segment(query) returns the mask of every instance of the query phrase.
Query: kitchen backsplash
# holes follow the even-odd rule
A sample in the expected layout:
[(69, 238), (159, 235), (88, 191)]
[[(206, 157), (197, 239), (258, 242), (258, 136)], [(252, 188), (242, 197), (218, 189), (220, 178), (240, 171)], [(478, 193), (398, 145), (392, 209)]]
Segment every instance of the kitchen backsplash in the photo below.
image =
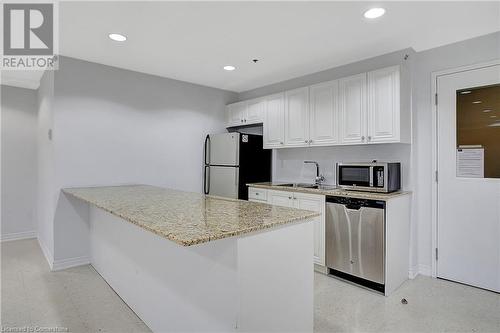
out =
[(305, 160), (313, 160), (319, 162), (320, 172), (325, 178), (325, 184), (335, 184), (335, 166), (337, 162), (369, 162), (375, 159), (384, 162), (401, 162), (402, 166), (402, 186), (405, 191), (411, 189), (410, 184), (411, 145), (405, 144), (383, 144), (379, 145), (349, 146), (294, 148), (276, 149), (273, 153), (273, 181), (298, 182), (304, 182), (309, 183), (314, 182), (315, 174), (315, 169), (314, 165), (302, 163)]

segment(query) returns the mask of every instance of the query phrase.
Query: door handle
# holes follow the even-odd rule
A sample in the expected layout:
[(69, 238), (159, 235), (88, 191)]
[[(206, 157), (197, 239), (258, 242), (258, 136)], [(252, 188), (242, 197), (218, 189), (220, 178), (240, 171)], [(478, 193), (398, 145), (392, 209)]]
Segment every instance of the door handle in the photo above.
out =
[[(210, 168), (207, 164), (204, 168), (204, 192), (205, 194), (209, 194), (210, 188)], [(208, 173), (207, 171), (208, 169)]]
[(208, 134), (205, 139), (205, 144), (204, 159), (205, 165), (211, 164), (210, 163), (210, 137)]

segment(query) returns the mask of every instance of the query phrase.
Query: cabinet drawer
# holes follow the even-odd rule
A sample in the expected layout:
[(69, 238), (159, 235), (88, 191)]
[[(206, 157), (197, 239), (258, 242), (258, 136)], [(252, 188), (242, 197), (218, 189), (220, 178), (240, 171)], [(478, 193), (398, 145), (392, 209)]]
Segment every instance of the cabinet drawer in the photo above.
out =
[(248, 198), (251, 199), (263, 201), (267, 201), (267, 190), (258, 188), (249, 187), (248, 192)]

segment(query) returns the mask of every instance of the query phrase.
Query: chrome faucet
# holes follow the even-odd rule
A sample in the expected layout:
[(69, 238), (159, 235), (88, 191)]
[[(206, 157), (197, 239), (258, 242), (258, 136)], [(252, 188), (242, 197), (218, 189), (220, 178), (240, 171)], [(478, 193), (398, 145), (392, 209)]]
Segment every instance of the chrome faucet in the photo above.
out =
[(319, 166), (318, 162), (314, 161), (304, 161), (305, 164), (315, 164), (316, 168), (316, 171), (315, 184), (320, 185), (321, 185), (324, 180), (325, 180), (324, 176), (319, 174)]

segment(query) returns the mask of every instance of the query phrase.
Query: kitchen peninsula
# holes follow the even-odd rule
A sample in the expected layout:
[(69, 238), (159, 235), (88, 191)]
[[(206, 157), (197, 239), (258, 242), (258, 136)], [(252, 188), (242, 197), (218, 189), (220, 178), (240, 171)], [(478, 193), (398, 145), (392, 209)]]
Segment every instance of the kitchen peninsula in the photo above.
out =
[(245, 201), (214, 197), (144, 185), (119, 186), (63, 189), (63, 193), (70, 199), (82, 200), (89, 204), (88, 214), (90, 261), (93, 267), (154, 332), (176, 331), (313, 331), (313, 227), (310, 221), (319, 214), (314, 212)]

